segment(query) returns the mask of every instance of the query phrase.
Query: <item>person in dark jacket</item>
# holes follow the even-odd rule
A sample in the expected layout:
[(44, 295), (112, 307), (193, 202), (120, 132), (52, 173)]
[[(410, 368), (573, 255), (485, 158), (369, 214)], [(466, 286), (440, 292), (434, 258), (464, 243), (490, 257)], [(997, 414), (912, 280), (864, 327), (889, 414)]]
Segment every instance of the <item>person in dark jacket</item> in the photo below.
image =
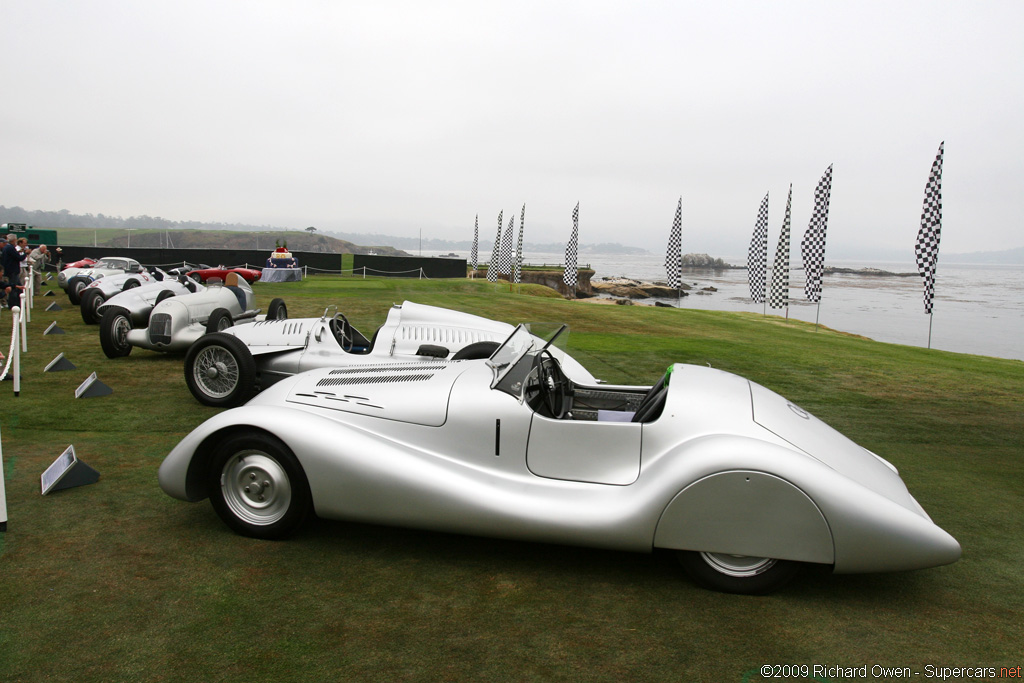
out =
[(3, 269), (4, 278), (10, 288), (8, 296), (8, 307), (20, 305), (20, 288), (21, 284), (20, 277), (21, 261), (25, 259), (28, 254), (19, 252), (16, 246), (17, 240), (15, 234), (8, 234), (7, 242), (0, 253), (0, 263)]

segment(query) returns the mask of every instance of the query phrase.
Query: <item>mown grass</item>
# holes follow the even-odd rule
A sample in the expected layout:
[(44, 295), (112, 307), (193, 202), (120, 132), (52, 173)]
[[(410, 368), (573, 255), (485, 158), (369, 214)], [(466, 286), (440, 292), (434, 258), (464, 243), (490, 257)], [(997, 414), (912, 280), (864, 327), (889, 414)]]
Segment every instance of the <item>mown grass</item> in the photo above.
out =
[[(550, 290), (466, 281), (423, 281), (316, 277), (299, 284), (256, 285), (260, 305), (282, 295), (293, 317), (317, 315), (334, 303), (365, 333), (383, 322), (389, 305), (406, 299), (455, 308), (508, 321), (566, 321), (573, 327), (569, 350), (599, 377), (615, 383), (652, 383), (670, 361), (708, 364), (749, 377), (787, 396), (894, 463), (919, 501), (964, 546), (963, 560), (949, 567), (889, 575), (841, 576), (813, 573), (775, 595), (758, 598), (715, 594), (686, 581), (672, 558), (482, 539), (338, 522), (317, 522), (289, 542), (258, 542), (231, 534), (206, 503), (191, 505), (166, 497), (156, 485), (156, 469), (171, 446), (216, 410), (196, 404), (184, 385), (181, 357), (136, 350), (128, 359), (108, 360), (99, 349), (96, 327), (84, 325), (63, 294), (38, 299), (23, 368), (22, 396), (14, 398), (7, 382), (0, 420), (10, 523), (0, 540), (0, 679), (15, 681), (625, 680), (757, 681), (762, 663), (910, 666), (923, 673), (925, 666), (1016, 666), (1022, 663), (1022, 567), (1024, 416), (1024, 363), (883, 344), (783, 319), (730, 313), (595, 305), (546, 296)], [(40, 496), (38, 476), (69, 443), (102, 477), (95, 485)], [(109, 397), (75, 400), (73, 391), (92, 370), (115, 391)], [(41, 369), (61, 350), (79, 369), (45, 374)], [(67, 335), (41, 336), (54, 319)], [(41, 311), (52, 300), (65, 307), (60, 313)]]

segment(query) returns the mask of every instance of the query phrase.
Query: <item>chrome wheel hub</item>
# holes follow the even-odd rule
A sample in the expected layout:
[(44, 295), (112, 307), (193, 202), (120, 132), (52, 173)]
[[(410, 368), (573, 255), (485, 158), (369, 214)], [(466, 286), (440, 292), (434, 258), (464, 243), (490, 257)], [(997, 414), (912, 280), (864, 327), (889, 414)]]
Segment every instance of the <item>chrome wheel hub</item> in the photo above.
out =
[(221, 486), (224, 500), (228, 507), (239, 519), (254, 525), (268, 525), (278, 521), (287, 513), (291, 502), (291, 487), (287, 474), (275, 459), (259, 451), (246, 451), (232, 456), (225, 465), (221, 475)]

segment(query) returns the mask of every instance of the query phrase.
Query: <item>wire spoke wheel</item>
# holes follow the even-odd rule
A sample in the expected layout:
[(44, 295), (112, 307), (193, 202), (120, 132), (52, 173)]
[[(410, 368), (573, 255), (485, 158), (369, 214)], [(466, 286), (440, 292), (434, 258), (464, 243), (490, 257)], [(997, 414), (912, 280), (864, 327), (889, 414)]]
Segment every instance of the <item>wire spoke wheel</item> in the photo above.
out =
[(224, 347), (213, 345), (202, 349), (196, 356), (193, 365), (193, 379), (202, 389), (205, 393), (214, 398), (224, 398), (230, 395), (238, 385), (240, 374), (238, 362), (235, 356)]

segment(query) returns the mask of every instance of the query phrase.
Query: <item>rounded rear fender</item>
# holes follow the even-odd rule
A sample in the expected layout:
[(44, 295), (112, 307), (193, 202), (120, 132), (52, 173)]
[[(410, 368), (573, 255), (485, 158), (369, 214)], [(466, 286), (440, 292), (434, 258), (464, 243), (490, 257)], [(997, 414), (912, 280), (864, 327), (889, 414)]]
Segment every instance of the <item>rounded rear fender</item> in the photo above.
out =
[(835, 553), (832, 534), (823, 514), (811, 499), (796, 486), (774, 475), (750, 470), (735, 470), (716, 473), (701, 478), (680, 491), (666, 507), (657, 525), (654, 541), (655, 547), (725, 553), (827, 564), (834, 563)]

